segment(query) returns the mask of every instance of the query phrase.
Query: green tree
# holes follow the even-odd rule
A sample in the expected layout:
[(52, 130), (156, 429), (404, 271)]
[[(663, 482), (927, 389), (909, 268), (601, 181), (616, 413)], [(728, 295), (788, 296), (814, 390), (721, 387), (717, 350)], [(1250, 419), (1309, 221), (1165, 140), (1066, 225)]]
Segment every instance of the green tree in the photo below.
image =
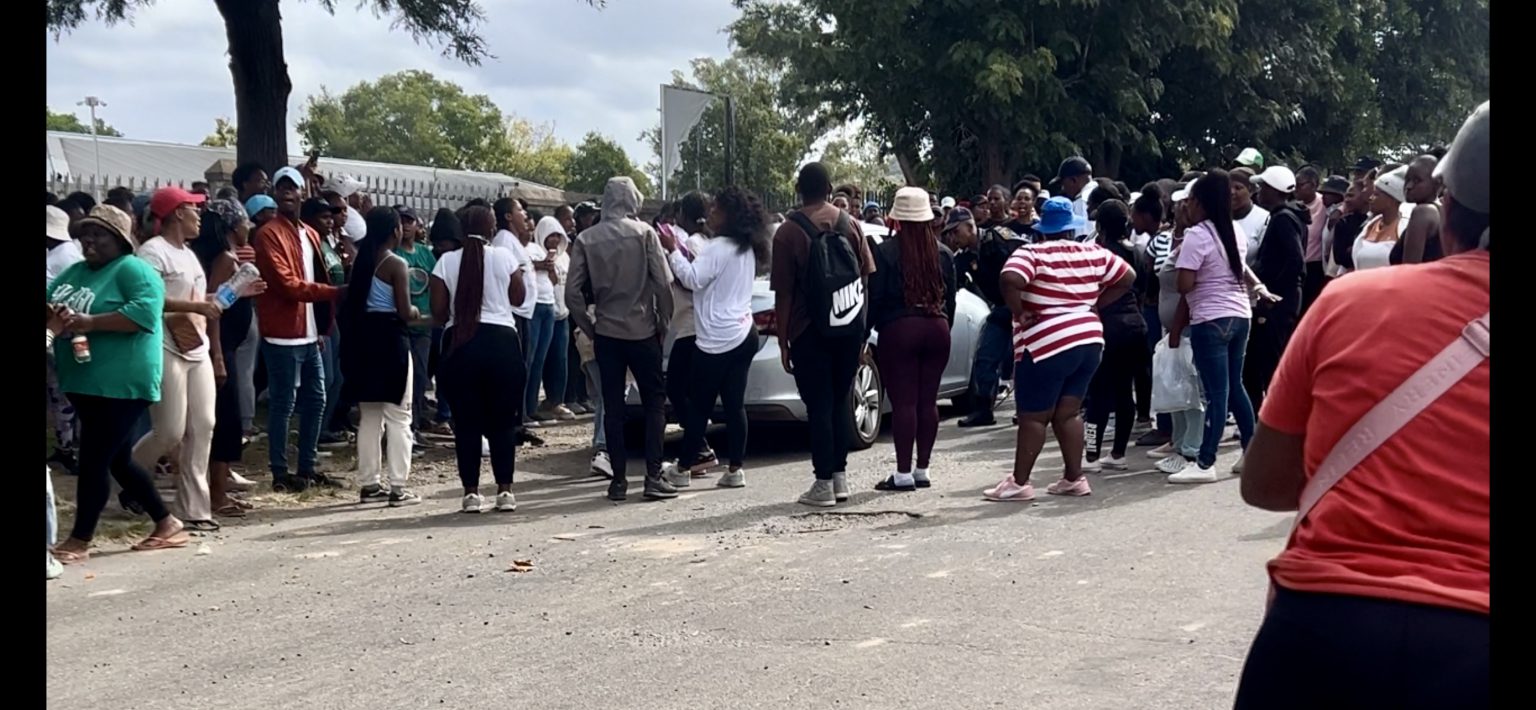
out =
[(565, 186), (570, 191), (593, 194), (601, 194), (608, 179), (617, 176), (629, 176), (634, 179), (639, 190), (648, 198), (654, 196), (654, 186), (646, 174), (635, 166), (621, 146), (611, 139), (596, 132), (589, 132), (576, 148), (569, 165), (569, 179)]
[(576, 151), (553, 135), (553, 124), (536, 125), (525, 119), (513, 117), (507, 123), (508, 152), (502, 162), (501, 171), (512, 176), (557, 187), (565, 187), (570, 180), (570, 167)]
[[(72, 113), (60, 113), (48, 108), (46, 130), (86, 134), (91, 134), (90, 126), (80, 120), (78, 116)], [(96, 135), (121, 137), (122, 133), (108, 125), (101, 119), (96, 118)]]
[(235, 147), (237, 143), (237, 127), (225, 117), (217, 117), (215, 121), (215, 128), (213, 133), (203, 139), (200, 145), (211, 147)]
[(840, 137), (828, 141), (818, 160), (826, 166), (835, 186), (850, 183), (861, 188), (866, 200), (886, 200), (903, 181), (899, 168), (895, 169), (875, 145), (868, 141)]
[[(292, 88), (284, 53), (279, 0), (213, 0), (224, 21), (234, 89), (239, 136), (238, 161), (258, 161), (270, 167), (287, 163), (287, 104)], [(473, 66), (489, 54), (479, 29), (488, 19), (478, 0), (361, 0), (352, 4), (395, 19), (395, 27), (411, 35), (417, 41), (441, 45), (444, 53)], [(131, 21), (134, 9), (150, 4), (154, 0), (47, 0), (47, 27), (58, 36), (94, 16), (110, 24)], [(335, 11), (338, 0), (314, 0), (330, 13)], [(582, 0), (599, 9), (605, 0)]]
[(337, 97), (324, 90), (308, 99), (305, 116), (296, 126), (307, 148), (339, 158), (495, 172), (504, 170), (512, 148), (503, 114), (487, 96), (466, 94), (458, 85), (437, 79), (425, 71), (409, 70), (358, 83)]
[[(763, 193), (787, 193), (800, 162), (824, 130), (807, 113), (779, 101), (778, 87), (784, 74), (771, 63), (758, 59), (734, 56), (723, 61), (707, 58), (695, 59), (691, 64), (692, 79), (674, 70), (672, 85), (733, 97), (735, 116), (735, 182), (742, 187)], [(724, 181), (725, 155), (725, 102), (717, 99), (706, 110), (680, 149), (681, 164), (676, 167), (671, 183), (681, 193), (697, 185), (710, 190)], [(657, 161), (648, 170), (659, 178), (660, 144), (658, 127), (645, 133)]]

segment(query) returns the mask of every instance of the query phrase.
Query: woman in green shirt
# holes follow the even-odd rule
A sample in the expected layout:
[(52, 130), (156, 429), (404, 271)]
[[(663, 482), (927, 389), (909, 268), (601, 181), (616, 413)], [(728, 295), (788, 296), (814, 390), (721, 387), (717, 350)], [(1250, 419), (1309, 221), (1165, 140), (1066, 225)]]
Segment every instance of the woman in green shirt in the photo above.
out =
[[(108, 205), (98, 205), (71, 230), (81, 243), (85, 261), (74, 264), (58, 276), (48, 289), (48, 315), (62, 318), (65, 331), (54, 350), (59, 384), (76, 408), (81, 426), (77, 512), (70, 539), (54, 547), (54, 556), (66, 565), (86, 561), (98, 521), (110, 494), (109, 475), (156, 521), (150, 536), (134, 546), (135, 551), (185, 547), (190, 540), (182, 522), (168, 512), (148, 472), (132, 462), (133, 428), (153, 402), (159, 401), (163, 362), (161, 329), (165, 294), (163, 282), (150, 266), (133, 256), (132, 219), (124, 212)], [(86, 343), (72, 342), (83, 335)]]

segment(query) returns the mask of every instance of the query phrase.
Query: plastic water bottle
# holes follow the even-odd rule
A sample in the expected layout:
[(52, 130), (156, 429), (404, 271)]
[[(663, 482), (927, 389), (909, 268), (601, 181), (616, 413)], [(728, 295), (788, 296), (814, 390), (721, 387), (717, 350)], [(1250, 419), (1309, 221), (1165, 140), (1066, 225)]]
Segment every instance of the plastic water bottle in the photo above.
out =
[(255, 265), (247, 262), (240, 265), (234, 275), (217, 289), (215, 296), (215, 302), (221, 310), (226, 310), (238, 300), (247, 286), (259, 278), (259, 271)]
[(71, 344), (74, 358), (77, 363), (83, 364), (90, 363), (92, 358), (87, 336), (83, 334), (75, 334), (71, 340)]

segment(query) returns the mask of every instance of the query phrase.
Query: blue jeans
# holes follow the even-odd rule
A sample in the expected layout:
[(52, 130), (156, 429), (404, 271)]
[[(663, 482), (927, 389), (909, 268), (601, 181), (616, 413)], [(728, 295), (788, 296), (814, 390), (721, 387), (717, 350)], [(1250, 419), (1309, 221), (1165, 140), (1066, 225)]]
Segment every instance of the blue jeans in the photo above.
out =
[(591, 393), (591, 398), (594, 417), (592, 444), (595, 451), (606, 452), (606, 435), (604, 423), (604, 401), (602, 395), (600, 369), (595, 359), (581, 366), (587, 379), (587, 389)]
[[(434, 327), (432, 332), (433, 350), (438, 356), (430, 365), (429, 369), (422, 370), (430, 375), (437, 375), (437, 364), (441, 359), (441, 349), (443, 341), (444, 328)], [(451, 422), (452, 418), (451, 409), (446, 399), (442, 394), (441, 390), (437, 390), (437, 402), (436, 419), (437, 423)]]
[(1202, 411), (1196, 407), (1178, 412), (1159, 414), (1159, 418), (1168, 417), (1171, 427), (1171, 436), (1170, 443), (1175, 453), (1191, 460), (1197, 459), (1204, 435), (1204, 420)]
[(1223, 437), (1227, 412), (1232, 411), (1238, 425), (1241, 446), (1245, 450), (1253, 435), (1255, 427), (1253, 408), (1241, 380), (1250, 324), (1249, 319), (1228, 317), (1193, 325), (1190, 329), (1190, 337), (1194, 352), (1194, 361), (1204, 390), (1205, 412), (1205, 428), (1197, 463), (1204, 469), (1214, 465), (1218, 447)]
[(321, 354), (325, 378), (325, 402), (323, 414), (321, 421), (322, 429), (328, 428), (335, 419), (335, 415), (341, 396), (342, 377), (339, 368), (339, 328), (333, 327), (329, 336), (324, 337), (324, 345)]
[(994, 405), (1001, 377), (1010, 376), (1013, 365), (1012, 326), (999, 326), (989, 321), (984, 324), (978, 343), (973, 371), (974, 392), (976, 396), (975, 412), (991, 413)]
[(568, 361), (567, 357), (571, 332), (571, 323), (567, 317), (553, 321), (550, 340), (543, 369), (543, 380), (545, 399), (551, 406), (563, 404), (566, 398), (565, 393), (568, 382)]
[(533, 316), (528, 321), (528, 330), (527, 337), (528, 349), (526, 354), (528, 367), (523, 414), (523, 419), (527, 420), (537, 408), (539, 390), (543, 380), (544, 365), (553, 335), (555, 325), (553, 304), (536, 304)]
[(269, 407), (268, 431), (270, 439), (270, 466), (274, 478), (288, 477), (287, 444), (290, 420), (297, 406), (299, 416), (298, 475), (313, 475), (316, 471), (317, 449), (326, 400), (326, 377), (318, 343), (294, 346), (286, 346), (263, 342), (261, 348), (268, 375)]

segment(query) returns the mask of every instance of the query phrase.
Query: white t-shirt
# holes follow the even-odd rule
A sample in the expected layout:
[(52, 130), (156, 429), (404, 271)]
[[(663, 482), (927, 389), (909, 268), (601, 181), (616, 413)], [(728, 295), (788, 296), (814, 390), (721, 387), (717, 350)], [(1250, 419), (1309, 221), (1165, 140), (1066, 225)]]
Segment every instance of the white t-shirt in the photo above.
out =
[(676, 279), (693, 292), (696, 344), (701, 352), (709, 354), (725, 353), (740, 345), (752, 328), (752, 294), (756, 268), (755, 256), (752, 250), (739, 251), (735, 243), (728, 239), (717, 237), (710, 240), (698, 250), (692, 263), (678, 250), (669, 255), (669, 261)]
[(1096, 225), (1088, 213), (1088, 197), (1097, 186), (1096, 182), (1090, 180), (1073, 199), (1072, 207), (1075, 216), (1085, 220), (1084, 226), (1076, 231), (1077, 241), (1091, 241), (1090, 237), (1096, 233)]
[[(554, 287), (553, 282), (548, 272), (534, 269), (536, 290), (534, 291), (536, 304), (555, 305)], [(548, 259), (548, 250), (536, 239), (523, 246), (530, 264), (542, 262)]]
[(568, 275), (570, 259), (567, 250), (561, 249), (554, 258), (555, 272), (559, 276), (560, 284), (553, 287), (556, 319), (561, 321), (569, 316), (569, 310), (566, 304), (564, 287)]
[(1258, 252), (1270, 214), (1267, 210), (1255, 204), (1247, 215), (1240, 219), (1234, 219), (1234, 223), (1241, 226), (1243, 230), (1247, 235), (1247, 261), (1250, 267), (1257, 265)]
[(891, 231), (887, 226), (882, 223), (861, 222), (860, 227), (863, 233), (867, 236), (876, 238), (877, 241), (882, 241), (891, 235)]
[[(529, 256), (528, 251), (518, 238), (510, 230), (499, 230), (490, 245), (506, 249), (513, 254), (521, 268), (527, 294), (533, 297), (537, 292), (537, 284), (532, 265), (533, 261)], [(537, 301), (536, 298), (530, 297), (525, 300), (523, 304), (513, 308), (513, 312), (516, 316), (526, 319), (532, 318)]]
[[(489, 244), (485, 250), (484, 279), (480, 322), (516, 328), (515, 311), (508, 294), (511, 280), (521, 267), (517, 257), (511, 250)], [(454, 308), (463, 249), (447, 252), (438, 261), (431, 274), (445, 282), (449, 296), (449, 327), (454, 325)], [(534, 300), (529, 296), (524, 301), (531, 304)]]
[(50, 285), (55, 278), (66, 269), (73, 264), (83, 260), (82, 249), (77, 241), (71, 239), (60, 243), (46, 252), (46, 279), (45, 286)]
[[(303, 302), (302, 306), (305, 314), (305, 335), (301, 338), (285, 338), (265, 337), (265, 341), (274, 345), (285, 346), (298, 346), (318, 342), (318, 330), (314, 314), (314, 307), (312, 302)], [(303, 277), (305, 281), (311, 282), (315, 281), (314, 266), (316, 255), (316, 246), (308, 237), (309, 228), (300, 226), (299, 239), (301, 246), (301, 256), (303, 264)]]
[[(135, 252), (136, 256), (149, 264), (161, 277), (165, 285), (165, 299), (203, 302), (207, 298), (207, 279), (200, 262), (194, 252), (186, 246), (177, 247), (161, 237), (154, 237), (144, 242)], [(164, 347), (167, 352), (189, 361), (200, 361), (207, 358), (209, 350), (206, 321), (202, 316), (191, 314), (191, 318), (201, 325), (201, 345), (188, 352), (182, 352), (177, 346), (169, 329), (164, 327)]]

